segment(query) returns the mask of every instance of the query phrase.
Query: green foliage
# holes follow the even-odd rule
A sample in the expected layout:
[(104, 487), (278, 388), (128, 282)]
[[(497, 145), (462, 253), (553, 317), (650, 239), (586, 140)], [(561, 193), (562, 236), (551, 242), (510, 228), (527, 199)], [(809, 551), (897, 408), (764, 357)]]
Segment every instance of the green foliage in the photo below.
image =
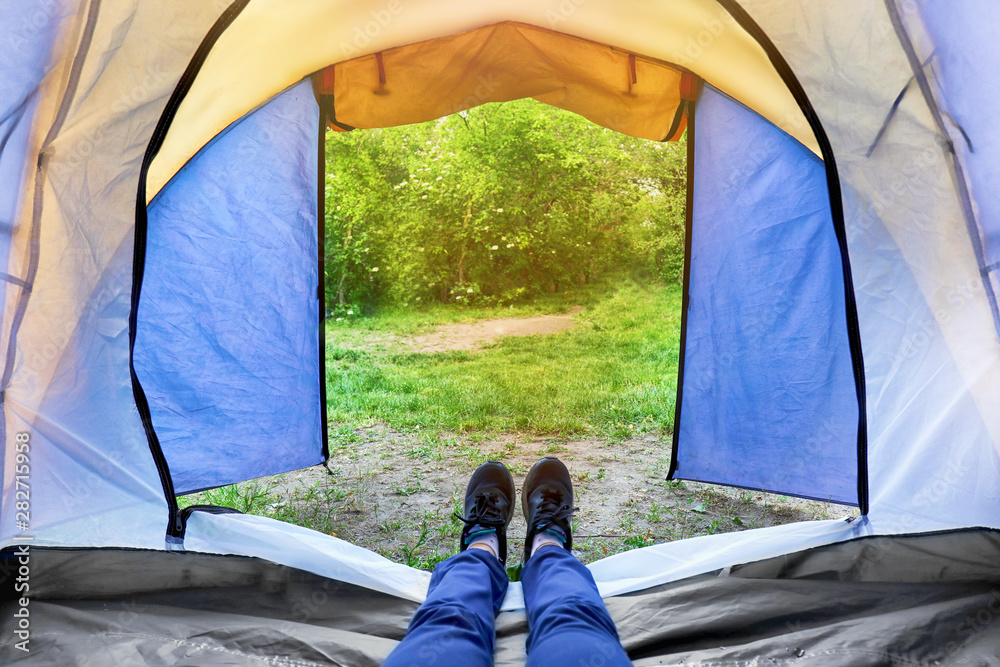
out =
[(432, 570), (436, 564), (446, 558), (438, 554), (428, 555), (424, 553), (430, 544), (431, 532), (426, 515), (421, 519), (421, 524), (417, 532), (417, 536), (413, 545), (403, 544), (400, 548), (401, 561), (410, 567), (421, 569)]
[(276, 498), (271, 493), (277, 482), (264, 482), (257, 480), (252, 480), (247, 482), (219, 487), (196, 494), (178, 497), (179, 508), (200, 504), (231, 508), (245, 514), (267, 514)]
[(625, 550), (629, 550), (649, 546), (655, 542), (648, 531), (645, 535), (631, 535), (623, 539), (622, 542)]
[(487, 105), (416, 126), (330, 134), (327, 144), (326, 288), (330, 315), (345, 319), (372, 312), (376, 304), (424, 305), (433, 302), (473, 305), (506, 304), (588, 283), (598, 277), (623, 270), (650, 271), (668, 280), (677, 280), (683, 249), (684, 164), (683, 145), (639, 141), (593, 125), (578, 116), (529, 100)]
[[(613, 440), (648, 431), (669, 432), (672, 426), (679, 347), (679, 319), (681, 291), (678, 286), (639, 285), (627, 282), (617, 291), (575, 317), (581, 322), (574, 330), (557, 335), (507, 338), (483, 352), (415, 353), (372, 345), (349, 356), (328, 354), (328, 406), (331, 423), (383, 422), (398, 428), (459, 432), (510, 431), (562, 434), (593, 433)], [(364, 345), (369, 335), (367, 326), (371, 323), (394, 329), (392, 311), (361, 322), (344, 324), (329, 334), (347, 345)], [(435, 447), (428, 441), (427, 452), (414, 452), (414, 456), (431, 455)]]

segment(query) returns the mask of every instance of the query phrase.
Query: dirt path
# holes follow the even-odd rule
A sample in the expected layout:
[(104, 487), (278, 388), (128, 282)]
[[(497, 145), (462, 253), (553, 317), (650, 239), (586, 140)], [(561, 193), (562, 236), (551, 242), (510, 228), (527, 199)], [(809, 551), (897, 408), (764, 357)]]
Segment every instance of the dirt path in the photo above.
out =
[(562, 315), (550, 315), (522, 318), (510, 318), (455, 324), (443, 326), (430, 333), (414, 336), (400, 342), (411, 350), (422, 352), (439, 352), (455, 350), (476, 350), (505, 336), (547, 335), (571, 329), (578, 323), (572, 317), (582, 311), (582, 307), (577, 307)]

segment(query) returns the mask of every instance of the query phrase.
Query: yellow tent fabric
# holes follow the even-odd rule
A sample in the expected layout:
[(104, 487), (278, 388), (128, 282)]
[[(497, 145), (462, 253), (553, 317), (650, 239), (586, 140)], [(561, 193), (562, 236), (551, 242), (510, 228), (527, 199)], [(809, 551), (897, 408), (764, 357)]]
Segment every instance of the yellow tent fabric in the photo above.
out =
[[(147, 175), (147, 202), (203, 146), (239, 118), (289, 86), (329, 66), (382, 52), (387, 77), (401, 63), (386, 64), (387, 51), (426, 42), (425, 49), (443, 49), (449, 38), (506, 22), (535, 27), (618, 49), (625, 54), (636, 54), (637, 86), (652, 82), (654, 63), (669, 63), (692, 73), (760, 113), (819, 155), (818, 143), (804, 115), (761, 46), (714, 0), (617, 0), (611, 13), (606, 4), (568, 0), (557, 5), (530, 0), (507, 0), (502, 3), (472, 2), (465, 0), (426, 0), (415, 6), (399, 0), (305, 0), (291, 4), (280, 0), (251, 0), (213, 46), (175, 115), (173, 122)], [(568, 80), (560, 90), (538, 89), (537, 94), (550, 96), (549, 102), (576, 106), (586, 87)], [(544, 49), (541, 41), (522, 42), (553, 63), (566, 57)], [(447, 67), (465, 69), (474, 54), (456, 50)], [(605, 85), (604, 99), (592, 103), (600, 113), (615, 105)], [(613, 63), (606, 71), (621, 84), (625, 68)], [(629, 115), (627, 124), (656, 115), (642, 110), (640, 102), (638, 112)], [(568, 46), (568, 39), (553, 39), (548, 45)], [(440, 70), (426, 74), (451, 78), (447, 72)], [(387, 85), (396, 87), (402, 83), (393, 78)], [(661, 113), (670, 116), (670, 106)], [(605, 124), (616, 123), (614, 115)]]

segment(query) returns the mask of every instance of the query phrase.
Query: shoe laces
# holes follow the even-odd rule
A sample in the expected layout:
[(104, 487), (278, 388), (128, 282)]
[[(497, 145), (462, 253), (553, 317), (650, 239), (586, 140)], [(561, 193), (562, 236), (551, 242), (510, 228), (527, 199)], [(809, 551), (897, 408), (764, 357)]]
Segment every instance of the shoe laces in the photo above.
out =
[(564, 502), (564, 495), (561, 491), (543, 489), (540, 493), (541, 498), (536, 511), (532, 527), (535, 533), (541, 532), (555, 526), (564, 530), (569, 527), (570, 521), (573, 515), (579, 508), (572, 507)]
[(501, 493), (494, 491), (488, 491), (476, 496), (474, 506), (470, 509), (468, 518), (462, 516), (455, 512), (454, 516), (464, 522), (467, 527), (477, 525), (487, 528), (498, 528), (505, 527), (507, 522), (505, 513), (500, 509)]

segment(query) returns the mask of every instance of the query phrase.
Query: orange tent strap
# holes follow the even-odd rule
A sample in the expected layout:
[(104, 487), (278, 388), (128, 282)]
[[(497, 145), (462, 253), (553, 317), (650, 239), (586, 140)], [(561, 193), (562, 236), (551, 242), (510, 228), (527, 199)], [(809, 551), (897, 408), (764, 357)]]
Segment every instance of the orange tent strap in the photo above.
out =
[(699, 92), (700, 84), (699, 78), (689, 72), (683, 72), (681, 78), (679, 87), (680, 91), (680, 99), (688, 101), (695, 101)]
[(320, 80), (320, 94), (325, 95), (333, 95), (335, 87), (335, 66), (330, 66), (322, 70)]
[(386, 78), (383, 59), (382, 52), (376, 52), (376, 59), (378, 70), (379, 83), (383, 87), (386, 83)]

